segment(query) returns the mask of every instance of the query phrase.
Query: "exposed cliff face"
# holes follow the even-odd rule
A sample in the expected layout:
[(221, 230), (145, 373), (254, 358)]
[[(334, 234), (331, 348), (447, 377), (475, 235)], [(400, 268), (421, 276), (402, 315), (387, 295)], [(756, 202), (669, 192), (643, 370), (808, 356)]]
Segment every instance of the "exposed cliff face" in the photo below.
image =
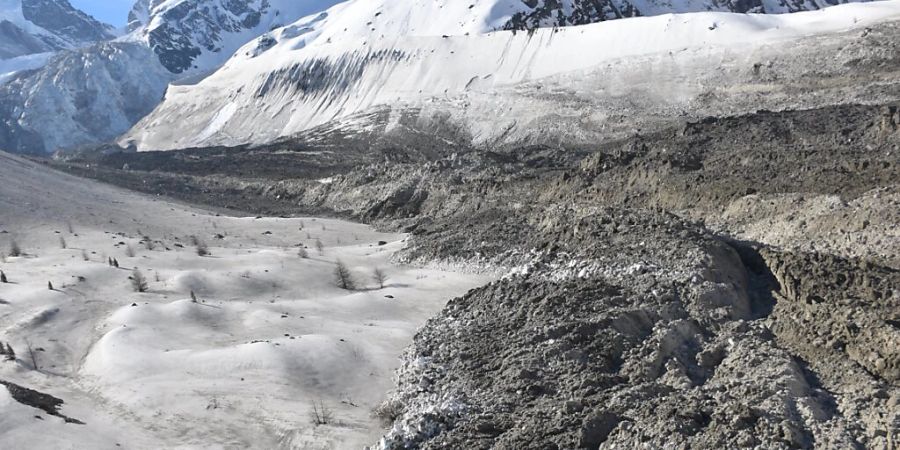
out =
[(53, 33), (71, 43), (89, 43), (111, 39), (114, 35), (111, 26), (102, 23), (81, 11), (72, 7), (68, 0), (22, 0), (22, 12), (25, 19), (34, 24)]
[(2, 20), (0, 23), (0, 58), (5, 59), (26, 55), (45, 52), (53, 50), (53, 47), (43, 40), (34, 35), (30, 34), (14, 23), (8, 20)]
[(250, 2), (229, 1), (221, 4), (204, 1), (187, 1), (181, 2), (161, 12), (154, 11), (151, 19), (159, 23), (147, 30), (147, 38), (150, 46), (157, 55), (160, 61), (170, 72), (178, 74), (197, 67), (192, 62), (204, 52), (221, 52), (228, 43), (223, 41), (228, 35), (254, 29), (260, 25), (262, 14), (268, 14), (271, 6), (267, 0)]
[(64, 51), (54, 57), (41, 69), (26, 75), (17, 77), (0, 87), (0, 147), (38, 154), (112, 139), (129, 128), (133, 122), (149, 112), (162, 98), (171, 74), (152, 58), (152, 54), (147, 48), (137, 44), (116, 42), (99, 44), (86, 51)]
[(324, 9), (338, 0), (319, 0), (304, 2), (285, 0), (256, 0), (248, 1), (226, 0), (185, 0), (176, 2), (159, 0), (139, 0), (130, 11), (128, 27), (134, 38), (142, 41), (153, 50), (162, 65), (174, 74), (202, 73), (214, 69), (232, 55), (235, 50), (247, 42), (275, 28), (286, 25), (303, 16)]
[(528, 9), (514, 14), (504, 28), (509, 29), (527, 30), (543, 27), (558, 27), (585, 24), (616, 19), (672, 13), (698, 11), (714, 11), (744, 13), (775, 14), (814, 10), (849, 2), (845, 0), (692, 0), (673, 2), (649, 1), (605, 0), (522, 0)]
[(150, 22), (151, 4), (151, 0), (137, 0), (130, 11), (127, 20), (127, 28), (128, 32), (132, 32), (137, 31), (147, 26)]

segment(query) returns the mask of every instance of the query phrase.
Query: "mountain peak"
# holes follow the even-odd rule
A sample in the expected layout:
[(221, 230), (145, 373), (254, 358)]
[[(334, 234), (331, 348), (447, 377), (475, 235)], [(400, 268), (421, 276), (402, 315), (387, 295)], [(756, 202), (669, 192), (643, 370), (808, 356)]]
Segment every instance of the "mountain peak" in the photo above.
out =
[(132, 35), (148, 44), (164, 67), (174, 74), (202, 73), (216, 67), (228, 59), (236, 49), (256, 37), (272, 29), (286, 25), (308, 14), (320, 11), (338, 2), (338, 0), (320, 0), (299, 2), (295, 0), (187, 0), (175, 1), (153, 0), (138, 0), (130, 12), (128, 28)]
[(97, 20), (72, 6), (68, 0), (2, 0), (0, 4), (0, 60), (81, 47), (91, 43), (114, 38), (114, 28)]
[(128, 32), (135, 32), (149, 25), (151, 5), (151, 0), (137, 0), (130, 11), (128, 17), (127, 28)]
[(87, 43), (111, 39), (114, 35), (112, 26), (102, 23), (91, 16), (73, 7), (68, 0), (22, 0), (21, 4), (23, 17), (30, 22), (67, 40), (74, 43)]

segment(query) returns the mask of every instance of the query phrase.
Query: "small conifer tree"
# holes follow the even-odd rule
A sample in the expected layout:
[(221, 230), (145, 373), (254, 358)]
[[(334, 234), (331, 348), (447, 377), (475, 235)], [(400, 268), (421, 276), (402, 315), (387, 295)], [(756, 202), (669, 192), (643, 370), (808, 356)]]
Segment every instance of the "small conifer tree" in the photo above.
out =
[(339, 288), (346, 290), (355, 290), (356, 288), (352, 274), (347, 266), (342, 261), (337, 261), (334, 273), (335, 283)]
[(319, 255), (323, 255), (325, 254), (325, 250), (324, 245), (320, 239), (316, 239), (316, 241), (315, 245)]
[(10, 244), (9, 256), (14, 257), (18, 257), (23, 255), (23, 252), (20, 246), (17, 241), (13, 240)]
[(375, 268), (372, 275), (372, 279), (377, 283), (380, 289), (383, 289), (388, 278), (386, 272), (380, 268)]
[(140, 293), (147, 292), (149, 289), (148, 283), (141, 272), (137, 269), (134, 269), (130, 278), (133, 290)]

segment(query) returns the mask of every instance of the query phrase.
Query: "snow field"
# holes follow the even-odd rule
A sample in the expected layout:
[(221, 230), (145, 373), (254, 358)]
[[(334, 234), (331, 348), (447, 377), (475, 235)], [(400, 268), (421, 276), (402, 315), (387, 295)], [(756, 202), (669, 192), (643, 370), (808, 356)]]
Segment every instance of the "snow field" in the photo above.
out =
[[(376, 441), (383, 430), (370, 411), (386, 397), (399, 356), (419, 325), (442, 308), (445, 301), (487, 281), (480, 277), (391, 265), (391, 254), (404, 246), (405, 235), (376, 232), (367, 226), (329, 219), (226, 217), (51, 172), (14, 157), (0, 154), (0, 174), (6, 181), (0, 187), (0, 249), (6, 253), (14, 239), (26, 254), (0, 262), (11, 283), (0, 285), (0, 341), (12, 343), (20, 358), (14, 363), (0, 361), (0, 378), (66, 400), (61, 413), (87, 423), (75, 426), (9, 399), (5, 389), (0, 389), (0, 448), (153, 448), (361, 448)], [(341, 291), (332, 281), (336, 261), (343, 261), (354, 274), (359, 290)], [(308, 412), (314, 403), (326, 406), (333, 416), (327, 425), (313, 425)], [(135, 268), (147, 279), (147, 293), (135, 292), (130, 279)], [(383, 268), (390, 277), (382, 290), (370, 276), (375, 267)], [(40, 371), (34, 371), (26, 350), (29, 342), (36, 350)], [(207, 245), (211, 255), (198, 256), (193, 236)], [(93, 209), (82, 208), (76, 199), (92, 198)], [(299, 256), (300, 246), (307, 247), (308, 258)], [(116, 258), (119, 268), (108, 266), (109, 258)], [(323, 242), (323, 255), (316, 250), (316, 241)]]

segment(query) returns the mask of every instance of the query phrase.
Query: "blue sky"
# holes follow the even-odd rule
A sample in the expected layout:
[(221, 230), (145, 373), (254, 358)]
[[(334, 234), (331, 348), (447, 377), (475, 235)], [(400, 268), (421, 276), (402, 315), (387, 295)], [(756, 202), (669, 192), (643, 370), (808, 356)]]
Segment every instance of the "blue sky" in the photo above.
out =
[(134, 3), (134, 0), (70, 0), (70, 3), (75, 7), (84, 11), (102, 21), (118, 27), (126, 25), (128, 13)]

